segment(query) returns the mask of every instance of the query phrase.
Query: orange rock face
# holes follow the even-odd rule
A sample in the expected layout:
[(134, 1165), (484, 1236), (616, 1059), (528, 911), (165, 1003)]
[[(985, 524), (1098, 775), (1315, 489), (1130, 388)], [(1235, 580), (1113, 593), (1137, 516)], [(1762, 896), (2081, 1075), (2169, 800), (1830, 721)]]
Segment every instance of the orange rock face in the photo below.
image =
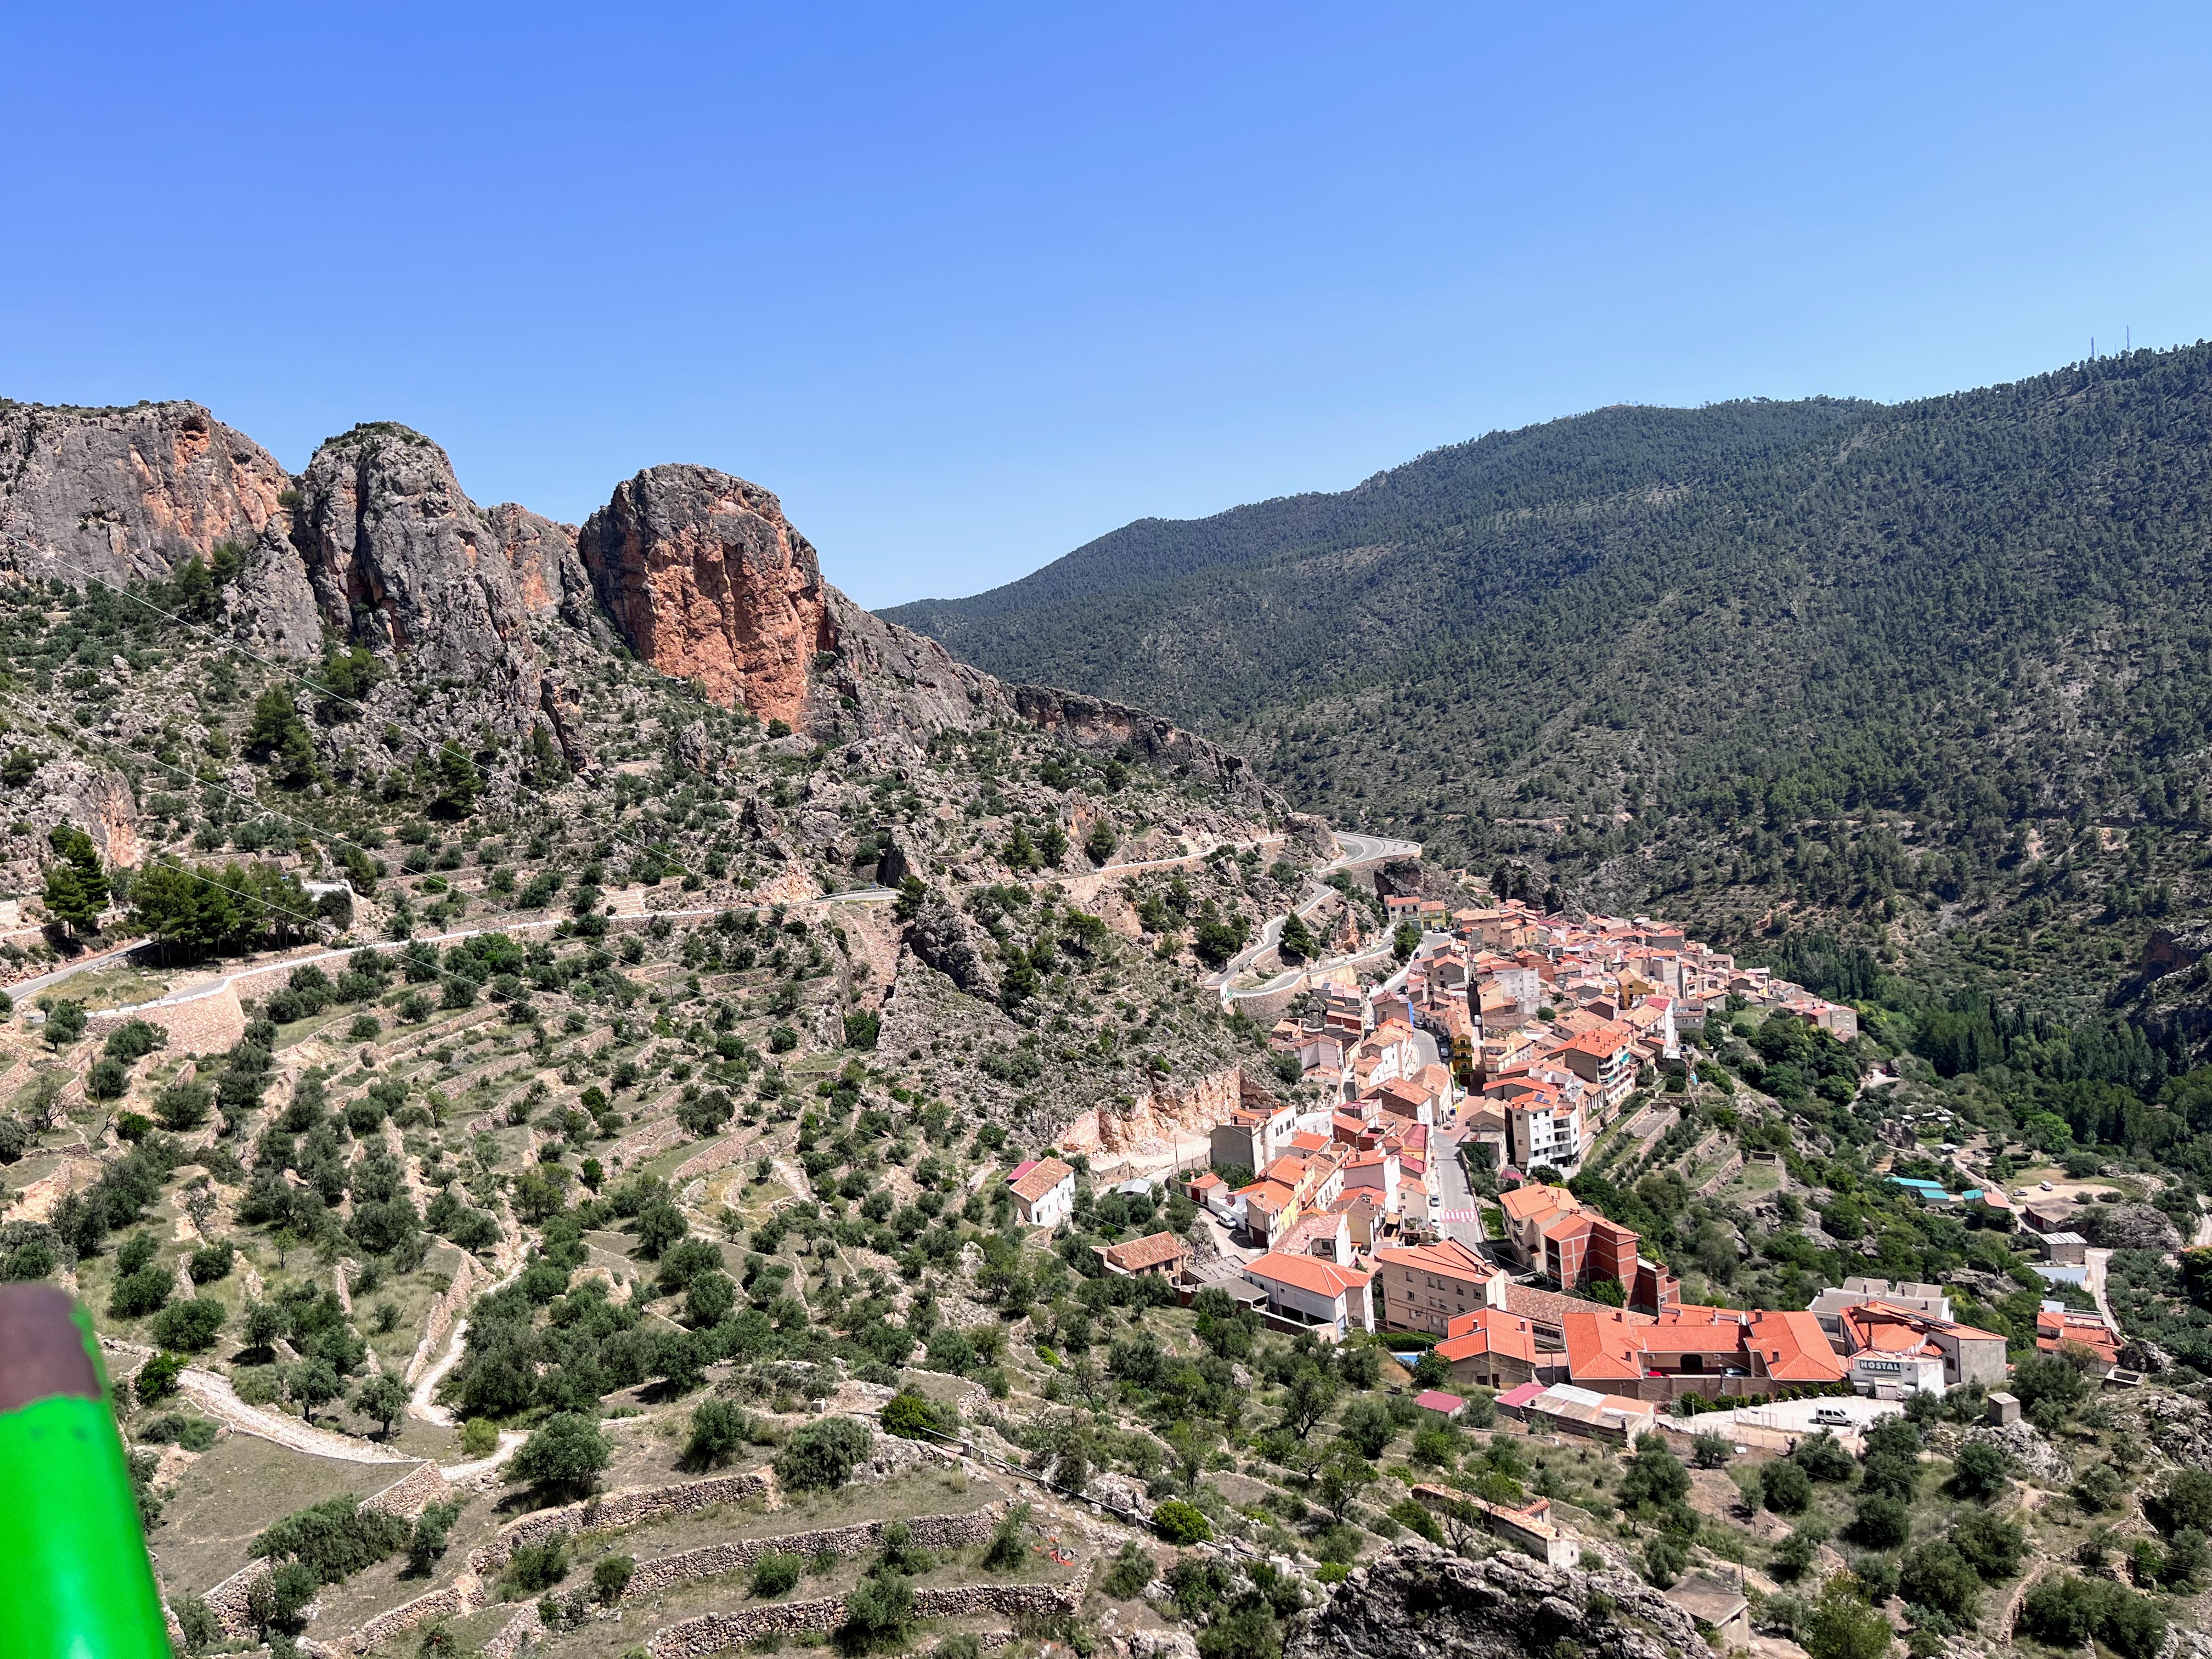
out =
[[(251, 543), (280, 511), (280, 495), (289, 482), (281, 465), (245, 435), (216, 422), (200, 404), (176, 402), (103, 410), (51, 409), (21, 404), (0, 406), (0, 451), (12, 459), (0, 481), (0, 544), (18, 567), (40, 576), (58, 575), (79, 583), (88, 574), (111, 581), (163, 579), (189, 555), (208, 556), (221, 542)], [(42, 559), (63, 562), (49, 570)]]
[(714, 701), (798, 726), (804, 714), (814, 655), (834, 646), (835, 632), (815, 550), (786, 520), (775, 495), (749, 483), (705, 467), (678, 465), (651, 468), (617, 486), (611, 501), (585, 525), (578, 549), (603, 607), (638, 655), (665, 675), (700, 681)]

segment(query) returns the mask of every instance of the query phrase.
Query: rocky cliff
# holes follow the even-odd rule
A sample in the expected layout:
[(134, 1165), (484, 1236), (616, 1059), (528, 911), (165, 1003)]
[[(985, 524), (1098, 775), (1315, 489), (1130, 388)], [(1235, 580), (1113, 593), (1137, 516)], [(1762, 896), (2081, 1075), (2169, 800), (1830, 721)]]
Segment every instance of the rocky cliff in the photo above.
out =
[(1625, 1573), (1591, 1574), (1553, 1566), (1514, 1553), (1470, 1561), (1426, 1545), (1408, 1542), (1352, 1572), (1324, 1607), (1300, 1616), (1285, 1648), (1285, 1659), (1335, 1659), (1348, 1653), (1360, 1659), (1548, 1659), (1559, 1653), (1577, 1653), (1588, 1659), (1703, 1659), (1709, 1650), (1689, 1618), (1642, 1582)]
[[(404, 759), (411, 744), (490, 735), (512, 753), (540, 726), (550, 731), (572, 768), (587, 763), (578, 687), (617, 635), (654, 669), (820, 743), (872, 751), (879, 765), (908, 764), (935, 732), (1018, 722), (1052, 732), (1074, 747), (1136, 761), (1225, 794), (1247, 813), (1280, 810), (1242, 757), (1139, 709), (1048, 688), (1009, 685), (954, 659), (940, 643), (865, 611), (823, 580), (816, 551), (765, 488), (699, 465), (657, 465), (623, 482), (580, 531), (512, 504), (480, 508), (463, 490), (442, 448), (394, 422), (367, 422), (325, 442), (295, 480), (265, 452), (194, 404), (99, 410), (0, 405), (0, 558), (28, 574), (161, 581), (187, 557), (230, 541), (243, 551), (221, 599), (222, 624), (246, 648), (268, 658), (313, 660), (332, 642), (364, 645), (407, 673), (366, 697), (371, 714), (344, 733), (360, 763), (380, 769)], [(478, 749), (496, 782), (512, 769)]]
[(672, 678), (699, 681), (714, 701), (796, 726), (804, 719), (813, 659), (833, 643), (824, 588), (813, 547), (787, 521), (776, 496), (756, 485), (702, 466), (674, 465), (650, 468), (617, 486), (612, 499), (584, 526), (578, 549), (601, 604), (639, 657)]
[(325, 621), (334, 631), (391, 656), (411, 655), (416, 674), (470, 690), (477, 715), (511, 736), (526, 736), (540, 711), (542, 661), (507, 550), (510, 534), (462, 493), (443, 449), (420, 434), (392, 422), (363, 425), (321, 446), (302, 477), (292, 534)]
[(114, 409), (58, 408), (0, 401), (0, 566), (81, 585), (87, 573), (113, 582), (163, 579), (190, 554), (208, 555), (223, 542), (250, 544), (277, 517), (289, 481), (282, 466), (250, 438), (217, 422), (197, 403), (168, 402)]

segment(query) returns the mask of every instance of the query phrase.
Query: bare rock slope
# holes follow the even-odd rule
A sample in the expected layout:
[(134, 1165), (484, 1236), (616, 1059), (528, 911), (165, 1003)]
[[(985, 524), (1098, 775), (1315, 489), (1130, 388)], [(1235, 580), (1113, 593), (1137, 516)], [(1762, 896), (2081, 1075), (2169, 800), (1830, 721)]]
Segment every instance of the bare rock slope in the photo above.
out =
[(75, 568), (54, 572), (81, 586), (84, 570), (112, 581), (162, 578), (191, 553), (206, 556), (222, 543), (251, 544), (280, 512), (279, 498), (289, 482), (281, 464), (245, 434), (217, 422), (197, 403), (166, 402), (112, 409), (58, 408), (0, 401), (0, 550), (21, 568), (27, 556)]
[(1686, 1659), (1708, 1652), (1690, 1619), (1644, 1584), (1623, 1573), (1591, 1574), (1551, 1566), (1514, 1553), (1470, 1561), (1424, 1544), (1407, 1542), (1353, 1572), (1324, 1607), (1302, 1616), (1285, 1647), (1285, 1659), (1543, 1659), (1560, 1651), (1579, 1652), (1588, 1659)]

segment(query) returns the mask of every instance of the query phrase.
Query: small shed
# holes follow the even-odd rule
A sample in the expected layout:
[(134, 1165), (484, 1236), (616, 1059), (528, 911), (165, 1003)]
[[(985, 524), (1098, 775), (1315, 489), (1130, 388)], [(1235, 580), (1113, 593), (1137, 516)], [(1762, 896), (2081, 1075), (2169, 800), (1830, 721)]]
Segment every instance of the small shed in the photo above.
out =
[(2086, 1266), (2087, 1239), (2077, 1232), (2063, 1231), (2046, 1233), (2042, 1237), (2043, 1254), (2047, 1263), (2060, 1266)]
[(1495, 1402), (1499, 1409), (1517, 1420), (1528, 1421), (1529, 1404), (1544, 1393), (1547, 1385), (1532, 1380), (1498, 1395)]
[(2020, 1421), (2021, 1411), (2020, 1401), (2011, 1393), (2000, 1391), (1987, 1394), (1985, 1403), (1987, 1420), (1990, 1425), (2000, 1427)]
[(1466, 1408), (1467, 1402), (1462, 1396), (1436, 1389), (1427, 1389), (1416, 1395), (1414, 1403), (1430, 1420), (1448, 1424), (1455, 1421)]
[(1747, 1617), (1748, 1598), (1735, 1586), (1705, 1575), (1694, 1575), (1683, 1579), (1672, 1589), (1662, 1592), (1663, 1598), (1690, 1617), (1701, 1632), (1713, 1632), (1714, 1644), (1722, 1652), (1750, 1646), (1752, 1635)]

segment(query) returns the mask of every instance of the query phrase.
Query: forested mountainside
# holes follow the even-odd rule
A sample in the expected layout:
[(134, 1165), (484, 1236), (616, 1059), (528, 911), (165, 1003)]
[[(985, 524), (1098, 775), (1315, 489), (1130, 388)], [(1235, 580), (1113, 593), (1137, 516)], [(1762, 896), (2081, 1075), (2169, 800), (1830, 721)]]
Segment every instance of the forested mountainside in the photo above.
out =
[(1055, 650), (1056, 624), (1031, 615), (1073, 601), (1126, 592), (1218, 568), (1248, 565), (1316, 548), (1419, 543), (1489, 515), (1520, 514), (1670, 485), (1716, 468), (1760, 465), (1875, 406), (1824, 398), (1788, 404), (1759, 399), (1692, 410), (1622, 406), (1438, 449), (1340, 493), (1310, 493), (1244, 506), (1199, 520), (1141, 520), (1087, 544), (1019, 580), (965, 599), (920, 601), (882, 614), (931, 634), (976, 659), (1007, 653), (1012, 638), (1042, 653)]
[(1134, 525), (994, 595), (896, 611), (995, 672), (1060, 673), (1109, 691), (1130, 687), (1249, 752), (1295, 805), (1421, 838), (1435, 864), (1519, 865), (1523, 883), (1613, 907), (1648, 904), (1741, 944), (1759, 926), (1844, 932), (1868, 960), (1859, 989), (1891, 951), (1990, 943), (1992, 991), (2016, 990), (2058, 953), (2043, 991), (2096, 1000), (2154, 920), (2194, 904), (2208, 743), (2206, 500), (2212, 467), (2212, 349), (2202, 346), (2086, 362), (2021, 382), (1889, 407), (1828, 402), (1674, 410), (1610, 410), (1438, 453), (1342, 495), (1246, 509), (1192, 525)]

